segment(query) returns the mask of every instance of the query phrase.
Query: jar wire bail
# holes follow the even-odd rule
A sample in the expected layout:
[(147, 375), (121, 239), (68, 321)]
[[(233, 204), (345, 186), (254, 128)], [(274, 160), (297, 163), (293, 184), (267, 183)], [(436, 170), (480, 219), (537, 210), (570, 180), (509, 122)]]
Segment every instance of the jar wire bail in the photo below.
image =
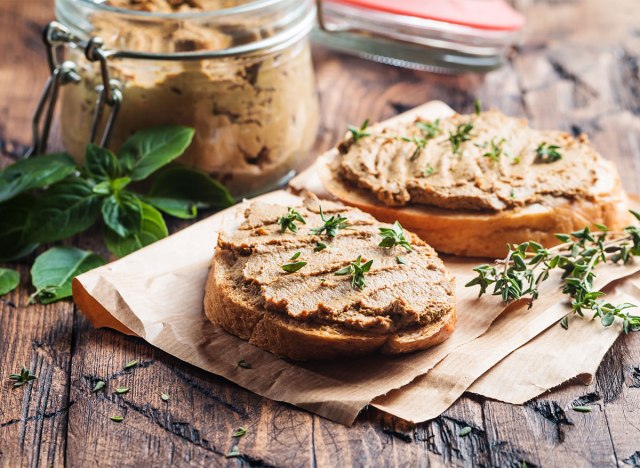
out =
[[(107, 146), (122, 99), (121, 85), (118, 81), (110, 78), (107, 63), (110, 53), (104, 49), (102, 40), (98, 37), (93, 37), (89, 40), (85, 41), (74, 35), (64, 26), (56, 21), (52, 21), (45, 28), (43, 32), (43, 40), (47, 49), (47, 57), (51, 74), (47, 80), (37, 104), (32, 121), (32, 145), (25, 154), (25, 158), (46, 152), (56, 103), (58, 98), (60, 87), (70, 83), (77, 84), (81, 81), (75, 62), (59, 60), (60, 49), (66, 45), (71, 45), (84, 49), (86, 58), (91, 62), (99, 62), (102, 82), (96, 89), (98, 93), (96, 108), (92, 119), (90, 136), (89, 141), (93, 143), (97, 142), (101, 146)], [(105, 106), (110, 108), (109, 115), (101, 135), (98, 139), (98, 134), (100, 123), (104, 114)]]

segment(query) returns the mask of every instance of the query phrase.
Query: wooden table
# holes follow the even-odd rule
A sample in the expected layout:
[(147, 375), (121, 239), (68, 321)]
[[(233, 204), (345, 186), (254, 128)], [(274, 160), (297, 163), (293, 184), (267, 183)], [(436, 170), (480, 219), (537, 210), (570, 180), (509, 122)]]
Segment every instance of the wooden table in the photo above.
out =
[[(0, 299), (0, 367), (2, 379), (25, 364), (40, 377), (32, 384), (14, 390), (4, 382), (0, 388), (0, 466), (79, 466), (168, 465), (345, 466), (349, 464), (375, 466), (481, 465), (496, 466), (623, 466), (640, 464), (640, 333), (620, 338), (604, 360), (593, 384), (567, 386), (519, 407), (471, 396), (462, 398), (439, 418), (413, 427), (373, 410), (364, 411), (352, 428), (344, 427), (290, 406), (270, 401), (183, 363), (141, 341), (111, 331), (94, 329), (69, 300), (46, 306), (29, 305), (28, 262), (19, 265), (23, 283), (17, 292)], [(441, 99), (460, 112), (471, 112), (475, 97), (512, 115), (526, 116), (537, 127), (588, 133), (598, 150), (619, 164), (626, 189), (640, 193), (640, 22), (638, 0), (549, 2), (520, 2), (529, 22), (520, 43), (503, 69), (484, 75), (444, 76), (387, 67), (316, 48), (314, 53), (322, 106), (322, 122), (316, 150), (330, 148), (349, 123), (360, 123), (364, 118), (383, 119), (428, 100)], [(47, 72), (40, 30), (53, 17), (51, 0), (1, 0), (0, 7), (0, 146), (4, 163), (20, 154), (29, 142), (29, 119)], [(584, 414), (562, 410), (572, 400), (586, 394), (595, 400), (593, 413)], [(109, 392), (91, 393), (96, 379), (108, 380), (111, 385), (131, 386), (131, 392), (121, 397)], [(244, 424), (249, 432), (239, 441), (240, 459), (225, 459), (234, 442), (232, 432)], [(96, 232), (72, 240), (71, 244), (101, 250)], [(138, 358), (142, 365), (130, 372), (122, 372), (123, 363)], [(466, 437), (458, 437), (459, 429), (468, 425), (478, 429)], [(109, 420), (112, 414), (127, 414), (122, 425)], [(161, 402), (160, 392), (170, 393), (170, 403)]]

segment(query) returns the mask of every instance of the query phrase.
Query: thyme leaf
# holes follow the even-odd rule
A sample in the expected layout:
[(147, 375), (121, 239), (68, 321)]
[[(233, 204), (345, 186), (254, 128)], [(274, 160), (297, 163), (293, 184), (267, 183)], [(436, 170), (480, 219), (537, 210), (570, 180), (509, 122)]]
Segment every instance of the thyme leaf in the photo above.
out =
[(352, 278), (351, 285), (353, 289), (363, 290), (366, 285), (365, 279), (364, 275), (369, 271), (373, 263), (373, 259), (365, 263), (362, 260), (361, 256), (358, 256), (356, 260), (352, 262), (347, 266), (335, 272), (334, 274), (339, 276), (352, 274)]
[(495, 138), (490, 141), (490, 150), (483, 154), (483, 156), (488, 158), (494, 163), (498, 163), (503, 152), (503, 146), (506, 140), (503, 138), (496, 142)]
[(403, 141), (411, 142), (415, 145), (415, 149), (409, 158), (410, 161), (414, 161), (418, 157), (420, 153), (425, 147), (428, 140), (424, 138), (412, 137), (411, 138), (403, 136), (399, 138)]
[(435, 121), (431, 122), (426, 122), (420, 121), (415, 124), (422, 132), (424, 136), (427, 140), (436, 137), (441, 131), (440, 126), (440, 119), (436, 119)]
[(125, 364), (125, 365), (123, 368), (123, 370), (127, 370), (136, 367), (139, 363), (139, 361), (134, 359)]
[(472, 136), (471, 132), (473, 128), (473, 124), (469, 122), (467, 124), (463, 123), (458, 125), (454, 133), (449, 132), (449, 141), (451, 145), (452, 151), (454, 154), (458, 154), (462, 143), (470, 140)]
[(296, 233), (298, 229), (296, 222), (299, 222), (303, 224), (306, 224), (304, 217), (296, 210), (292, 207), (288, 207), (288, 211), (287, 214), (279, 218), (276, 223), (280, 225), (280, 232), (283, 233), (287, 230), (289, 230), (294, 233)]
[(397, 245), (404, 247), (408, 252), (413, 250), (409, 241), (405, 238), (402, 227), (398, 221), (395, 221), (391, 228), (381, 227), (379, 229), (379, 234), (383, 239), (378, 245), (381, 247), (390, 248)]
[(370, 122), (369, 119), (366, 119), (359, 128), (352, 126), (348, 126), (348, 130), (351, 134), (354, 143), (356, 143), (361, 139), (371, 135), (366, 130), (368, 127)]
[(37, 379), (37, 375), (30, 373), (32, 372), (23, 365), (21, 370), (19, 374), (10, 374), (8, 379), (14, 381), (13, 388), (17, 388), (22, 386), (27, 383), (36, 379)]
[(281, 268), (286, 272), (289, 273), (293, 273), (298, 271), (306, 265), (307, 265), (307, 262), (303, 261), (298, 261), (300, 262), (294, 262), (282, 265), (281, 264)]
[(248, 362), (243, 359), (239, 361), (238, 360), (237, 365), (238, 367), (246, 369), (252, 369), (252, 367)]
[(428, 177), (436, 173), (436, 171), (434, 167), (430, 164), (428, 164), (426, 168), (423, 171), (423, 175), (426, 177)]
[(475, 99), (474, 104), (474, 111), (475, 115), (479, 116), (481, 113), (481, 100), (479, 99)]
[(245, 434), (246, 436), (247, 431), (248, 431), (246, 427), (242, 426), (241, 426), (233, 433), (233, 437), (238, 437), (236, 438), (243, 437)]
[(320, 215), (322, 220), (325, 223), (321, 226), (316, 228), (312, 228), (310, 232), (315, 235), (320, 235), (326, 231), (327, 236), (332, 238), (336, 237), (338, 230), (344, 229), (349, 226), (347, 218), (340, 215), (333, 215), (330, 217), (325, 217), (321, 206), (319, 206)]
[(314, 248), (314, 252), (318, 252), (323, 250), (327, 248), (327, 245), (321, 242), (317, 242), (315, 247)]
[(554, 145), (549, 145), (543, 141), (536, 149), (536, 154), (535, 163), (551, 163), (560, 160), (562, 157), (561, 153), (559, 152), (560, 146)]
[(101, 380), (99, 380), (95, 385), (92, 391), (92, 392), (96, 392), (104, 388), (105, 386), (105, 382)]

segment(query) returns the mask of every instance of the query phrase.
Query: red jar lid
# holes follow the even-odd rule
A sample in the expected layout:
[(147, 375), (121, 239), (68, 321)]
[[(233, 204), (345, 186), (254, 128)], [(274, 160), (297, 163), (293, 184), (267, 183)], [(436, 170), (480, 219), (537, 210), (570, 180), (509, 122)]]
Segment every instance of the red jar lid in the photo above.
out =
[(505, 0), (330, 0), (331, 2), (358, 7), (369, 10), (439, 21), (482, 29), (511, 31), (520, 29), (524, 23), (524, 17), (510, 6)]

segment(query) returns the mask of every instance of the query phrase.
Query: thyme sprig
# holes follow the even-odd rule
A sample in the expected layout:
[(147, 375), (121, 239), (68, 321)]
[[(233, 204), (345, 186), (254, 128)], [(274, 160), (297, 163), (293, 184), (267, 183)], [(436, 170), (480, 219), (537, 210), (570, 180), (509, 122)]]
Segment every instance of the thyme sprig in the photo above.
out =
[(10, 374), (8, 379), (14, 381), (13, 388), (17, 388), (22, 386), (27, 383), (36, 379), (37, 377), (36, 375), (32, 374), (30, 370), (23, 365), (21, 370), (19, 374)]
[[(547, 249), (537, 242), (530, 241), (517, 245), (508, 245), (507, 258), (496, 261), (495, 265), (481, 265), (473, 269), (478, 274), (465, 287), (479, 286), (479, 297), (486, 293), (493, 286), (492, 294), (501, 296), (504, 302), (530, 297), (529, 306), (539, 297), (539, 286), (548, 279), (552, 270), (557, 269), (562, 270), (563, 293), (570, 297), (572, 309), (575, 314), (582, 316), (588, 311), (593, 312), (592, 318), (599, 318), (603, 326), (607, 327), (614, 323), (616, 317), (622, 319), (624, 332), (640, 329), (640, 316), (630, 314), (627, 310), (635, 305), (627, 303), (617, 305), (596, 300), (605, 294), (593, 288), (597, 265), (608, 263), (626, 263), (634, 256), (640, 255), (640, 229), (636, 226), (628, 226), (621, 232), (609, 232), (605, 226), (597, 225), (599, 231), (593, 232), (587, 227), (569, 234), (555, 234), (562, 244)], [(640, 213), (632, 212), (636, 219), (640, 220)], [(568, 321), (560, 322), (565, 329), (568, 325)]]
[(473, 124), (469, 122), (467, 124), (463, 123), (458, 125), (454, 133), (449, 132), (449, 141), (451, 145), (452, 151), (456, 155), (459, 151), (462, 143), (470, 140), (472, 136), (471, 132), (473, 129)]
[(363, 262), (361, 256), (358, 256), (356, 260), (352, 262), (347, 266), (335, 272), (335, 275), (339, 275), (339, 276), (352, 274), (352, 278), (351, 285), (353, 289), (363, 290), (366, 285), (365, 279), (364, 275), (369, 271), (373, 263), (373, 259), (367, 262)]
[(321, 227), (313, 228), (309, 231), (315, 235), (320, 235), (326, 231), (327, 236), (332, 238), (336, 237), (338, 230), (344, 229), (349, 226), (347, 218), (340, 215), (334, 215), (330, 217), (326, 217), (324, 214), (321, 205), (319, 208), (321, 218), (324, 223)]
[(483, 157), (487, 157), (494, 163), (498, 163), (503, 152), (503, 145), (507, 141), (503, 138), (497, 141), (493, 138), (490, 142), (490, 149), (482, 155)]
[(276, 223), (280, 225), (280, 232), (283, 233), (287, 230), (289, 230), (294, 233), (296, 233), (298, 229), (296, 222), (299, 222), (306, 225), (306, 221), (302, 215), (296, 210), (292, 207), (288, 207), (288, 211), (287, 214), (279, 218)]
[(423, 173), (424, 177), (428, 177), (436, 173), (436, 169), (434, 168), (432, 164), (429, 163), (423, 171)]
[(408, 252), (413, 250), (409, 241), (405, 238), (402, 226), (398, 221), (395, 221), (392, 228), (380, 227), (379, 230), (379, 234), (383, 239), (378, 245), (381, 247), (389, 248), (393, 247), (397, 245), (404, 247)]
[(366, 131), (370, 123), (369, 119), (366, 119), (359, 128), (355, 127), (351, 125), (348, 126), (348, 130), (351, 134), (354, 143), (356, 143), (361, 139), (365, 137), (370, 136), (370, 133)]
[(559, 152), (560, 146), (554, 145), (550, 145), (544, 142), (536, 148), (536, 154), (535, 163), (551, 163), (560, 160), (562, 157), (561, 153)]
[(436, 119), (435, 121), (431, 122), (420, 121), (415, 124), (418, 128), (422, 131), (424, 138), (429, 139), (435, 138), (441, 131), (440, 126), (440, 119)]
[(400, 138), (402, 141), (409, 142), (413, 143), (415, 145), (415, 149), (409, 158), (410, 161), (414, 161), (419, 155), (426, 145), (428, 140), (426, 138), (412, 137), (401, 136)]

